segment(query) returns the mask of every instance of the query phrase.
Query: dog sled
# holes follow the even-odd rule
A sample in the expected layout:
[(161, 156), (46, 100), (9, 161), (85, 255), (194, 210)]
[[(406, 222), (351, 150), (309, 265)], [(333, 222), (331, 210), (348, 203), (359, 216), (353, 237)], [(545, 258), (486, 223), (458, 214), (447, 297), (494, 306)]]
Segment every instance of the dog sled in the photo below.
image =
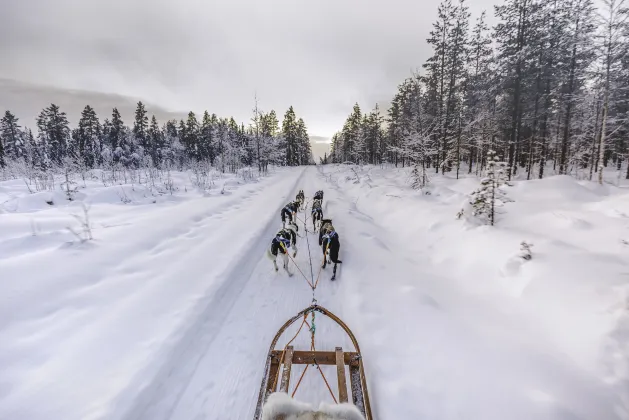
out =
[[(276, 334), (272, 342), (268, 353), (254, 418), (254, 420), (261, 420), (264, 412), (265, 405), (271, 394), (278, 392), (288, 394), (291, 382), (291, 370), (294, 365), (306, 365), (293, 392), (293, 396), (309, 366), (319, 370), (336, 404), (350, 403), (349, 398), (351, 397), (352, 410), (356, 409), (361, 413), (365, 420), (373, 420), (370, 404), (362, 356), (356, 338), (344, 322), (325, 308), (314, 304), (300, 312), (285, 323)], [(317, 312), (331, 319), (342, 328), (352, 341), (355, 351), (345, 351), (340, 347), (336, 347), (334, 351), (320, 351), (314, 349), (314, 319)], [(298, 335), (304, 325), (309, 326), (312, 337), (312, 348), (308, 351), (294, 349), (291, 343)], [(320, 369), (320, 365), (336, 365), (338, 389), (338, 397), (334, 396), (328, 382)], [(280, 338), (287, 329), (302, 318), (302, 325), (293, 339), (282, 349), (275, 348)], [(273, 420), (287, 418), (290, 413), (279, 413)], [(350, 394), (348, 391), (346, 373), (346, 365), (348, 369)], [(309, 314), (312, 318), (312, 326), (306, 321)]]

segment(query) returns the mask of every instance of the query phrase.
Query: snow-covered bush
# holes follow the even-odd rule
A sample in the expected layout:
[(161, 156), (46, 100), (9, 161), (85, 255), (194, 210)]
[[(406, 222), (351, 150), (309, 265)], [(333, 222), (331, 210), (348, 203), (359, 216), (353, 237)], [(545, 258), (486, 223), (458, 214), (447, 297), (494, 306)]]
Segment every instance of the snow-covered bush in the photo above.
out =
[(481, 181), (481, 186), (470, 194), (469, 203), (471, 207), (470, 211), (474, 217), (486, 224), (494, 225), (495, 221), (496, 207), (501, 207), (507, 202), (513, 201), (508, 198), (504, 188), (507, 184), (507, 166), (505, 162), (497, 161), (495, 151), (491, 150), (488, 153), (486, 175)]
[(520, 252), (519, 256), (523, 259), (528, 261), (532, 259), (532, 251), (531, 249), (533, 245), (532, 243), (527, 243), (526, 241), (522, 241), (520, 245)]
[(414, 167), (411, 174), (412, 182), (411, 187), (416, 190), (418, 189), (422, 190), (429, 185), (430, 179), (425, 163), (421, 162), (417, 162)]
[(92, 226), (89, 217), (89, 213), (90, 207), (85, 204), (81, 202), (83, 213), (82, 217), (81, 215), (72, 214), (72, 216), (80, 225), (80, 230), (78, 231), (71, 227), (67, 227), (67, 230), (71, 232), (81, 243), (89, 241), (93, 239), (92, 232)]

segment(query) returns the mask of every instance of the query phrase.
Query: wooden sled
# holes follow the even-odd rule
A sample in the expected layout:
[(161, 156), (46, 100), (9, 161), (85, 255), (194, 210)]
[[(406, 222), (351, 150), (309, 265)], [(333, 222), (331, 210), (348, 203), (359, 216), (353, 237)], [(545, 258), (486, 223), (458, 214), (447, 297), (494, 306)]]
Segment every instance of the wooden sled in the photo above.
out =
[[(332, 313), (323, 307), (314, 304), (300, 312), (284, 324), (276, 334), (271, 344), (267, 358), (256, 409), (253, 420), (260, 420), (263, 407), (269, 395), (278, 391), (288, 393), (291, 376), (291, 365), (336, 365), (339, 394), (338, 403), (348, 403), (347, 383), (345, 373), (345, 365), (349, 366), (350, 385), (352, 402), (364, 416), (366, 420), (373, 420), (362, 358), (357, 340), (345, 323)], [(344, 352), (341, 347), (336, 347), (335, 351), (304, 351), (294, 350), (293, 346), (289, 345), (283, 350), (277, 350), (275, 347), (279, 339), (288, 327), (312, 312), (319, 312), (336, 322), (349, 336), (355, 348), (354, 352)], [(279, 390), (276, 388), (279, 382)], [(277, 380), (278, 376), (282, 380)]]

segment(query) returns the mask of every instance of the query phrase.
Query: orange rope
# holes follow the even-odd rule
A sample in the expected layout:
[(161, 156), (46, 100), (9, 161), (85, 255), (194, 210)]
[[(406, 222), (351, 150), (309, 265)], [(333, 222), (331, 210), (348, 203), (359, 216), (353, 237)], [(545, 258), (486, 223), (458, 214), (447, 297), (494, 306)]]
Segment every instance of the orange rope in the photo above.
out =
[(323, 260), (318, 273), (316, 282), (315, 283), (314, 287), (315, 289), (318, 285), (320, 279), (320, 275), (322, 271), (323, 265), (325, 262), (327, 255), (328, 248), (329, 246), (329, 241), (324, 252)]
[(280, 244), (282, 248), (285, 252), (286, 254), (291, 260), (295, 265), (297, 269), (302, 275), (305, 279), (311, 288), (316, 288), (306, 276), (299, 267), (295, 261), (286, 248), (283, 243), (280, 242)]
[(293, 399), (298, 389), (307, 370), (310, 365), (306, 365), (306, 366), (300, 377), (300, 378), (291, 396)]
[(317, 368), (321, 374), (322, 377), (336, 405), (338, 402), (334, 395), (334, 394), (328, 382), (319, 365), (315, 362)]
[(282, 353), (279, 364), (276, 376), (273, 383), (273, 387), (272, 390), (275, 391), (276, 389), (278, 378), (279, 380), (280, 371), (284, 361), (285, 353), (287, 348), (296, 338), (299, 334), (305, 324), (307, 324), (306, 318), (308, 313), (304, 313), (304, 318), (297, 332), (291, 340), (287, 343), (282, 351)]

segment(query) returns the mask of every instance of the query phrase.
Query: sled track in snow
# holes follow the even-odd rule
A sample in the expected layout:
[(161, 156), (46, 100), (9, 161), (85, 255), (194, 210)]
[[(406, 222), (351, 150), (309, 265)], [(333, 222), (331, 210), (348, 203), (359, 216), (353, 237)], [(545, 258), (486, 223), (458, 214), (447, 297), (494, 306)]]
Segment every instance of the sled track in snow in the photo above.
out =
[[(252, 240), (244, 253), (245, 257), (238, 261), (238, 265), (224, 273), (225, 279), (216, 290), (198, 303), (191, 317), (192, 321), (169, 351), (164, 364), (150, 382), (142, 390), (137, 398), (129, 404), (129, 408), (125, 410), (121, 418), (129, 420), (147, 419), (147, 411), (151, 411), (150, 420), (163, 420), (171, 418), (172, 414), (206, 352), (213, 342), (240, 294), (245, 290), (248, 282), (267, 246), (271, 237), (276, 233), (277, 225), (276, 216), (284, 205), (282, 202), (267, 223), (264, 229), (256, 238)], [(306, 172), (304, 168), (290, 189), (289, 199), (295, 196), (299, 185)]]

